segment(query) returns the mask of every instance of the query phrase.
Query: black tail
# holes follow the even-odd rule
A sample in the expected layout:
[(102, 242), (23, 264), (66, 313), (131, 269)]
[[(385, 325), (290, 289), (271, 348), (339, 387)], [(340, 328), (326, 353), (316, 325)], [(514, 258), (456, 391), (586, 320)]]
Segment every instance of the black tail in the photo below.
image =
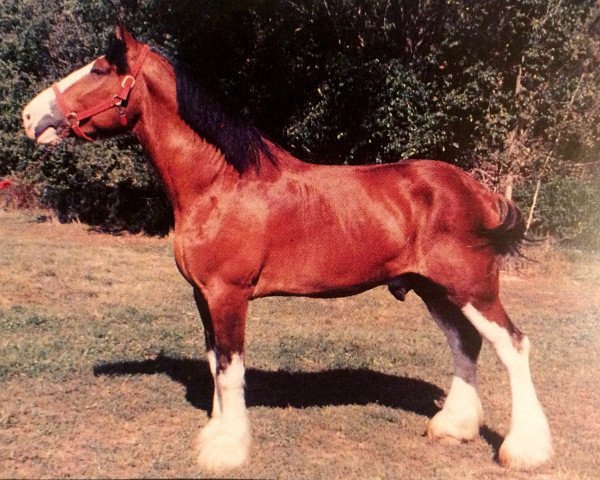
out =
[(520, 247), (525, 239), (526, 227), (526, 223), (523, 215), (519, 208), (511, 201), (501, 197), (498, 201), (500, 213), (500, 223), (497, 227), (490, 228), (480, 227), (479, 235), (487, 240), (492, 248), (499, 254), (504, 255), (520, 253)]

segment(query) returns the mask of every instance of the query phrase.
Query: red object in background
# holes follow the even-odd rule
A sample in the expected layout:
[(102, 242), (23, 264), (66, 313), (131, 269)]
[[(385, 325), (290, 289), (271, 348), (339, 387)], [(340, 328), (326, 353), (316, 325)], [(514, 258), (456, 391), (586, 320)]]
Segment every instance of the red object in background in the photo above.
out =
[(0, 190), (1, 190), (8, 187), (12, 185), (12, 183), (10, 180), (6, 180), (6, 179), (4, 180), (0, 180)]

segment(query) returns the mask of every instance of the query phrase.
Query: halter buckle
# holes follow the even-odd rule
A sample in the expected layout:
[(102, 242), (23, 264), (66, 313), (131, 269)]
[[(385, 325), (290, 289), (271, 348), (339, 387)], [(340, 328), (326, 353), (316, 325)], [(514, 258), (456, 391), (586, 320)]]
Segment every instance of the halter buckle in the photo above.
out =
[(80, 121), (76, 112), (72, 111), (66, 117), (67, 120), (70, 126), (71, 127), (75, 127), (79, 126), (80, 122)]
[[(122, 88), (127, 88), (132, 89), (136, 82), (136, 79), (131, 75), (126, 75), (122, 80), (121, 84)], [(126, 82), (131, 81), (131, 83), (129, 86)]]

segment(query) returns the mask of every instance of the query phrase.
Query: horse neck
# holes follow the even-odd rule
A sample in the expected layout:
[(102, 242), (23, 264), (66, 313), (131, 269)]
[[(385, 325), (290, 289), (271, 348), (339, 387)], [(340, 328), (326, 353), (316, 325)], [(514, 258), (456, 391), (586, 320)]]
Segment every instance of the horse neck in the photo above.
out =
[(173, 66), (159, 55), (151, 54), (150, 61), (144, 71), (146, 91), (141, 93), (142, 97), (140, 118), (133, 130), (140, 140), (146, 152), (150, 156), (162, 179), (174, 209), (176, 220), (178, 215), (200, 197), (208, 198), (208, 192), (219, 195), (220, 191), (232, 189), (241, 182), (273, 182), (294, 171), (310, 169), (310, 165), (302, 162), (265, 139), (275, 160), (274, 163), (261, 152), (258, 169), (251, 166), (241, 175), (225, 159), (220, 150), (196, 134), (179, 116), (178, 109), (175, 72)]
[(202, 139), (179, 117), (176, 90), (175, 73), (173, 67), (165, 60), (154, 54), (152, 60), (144, 70), (145, 92), (141, 90), (140, 117), (133, 130), (153, 162), (166, 188), (176, 215), (202, 193), (215, 188), (231, 188), (234, 183), (239, 180), (239, 174), (225, 160), (221, 152), (215, 147)]

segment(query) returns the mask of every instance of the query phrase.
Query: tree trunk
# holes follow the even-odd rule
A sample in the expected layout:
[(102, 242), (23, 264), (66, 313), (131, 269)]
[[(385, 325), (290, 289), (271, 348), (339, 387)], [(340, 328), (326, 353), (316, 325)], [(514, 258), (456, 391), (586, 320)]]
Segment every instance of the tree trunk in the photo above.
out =
[(531, 205), (529, 210), (528, 219), (527, 217), (525, 232), (528, 232), (532, 222), (533, 218), (534, 211), (537, 203), (537, 200), (539, 193), (541, 185), (541, 176), (540, 176), (537, 181)]
[[(526, 225), (526, 233), (529, 229), (533, 219), (533, 214), (536, 206), (541, 184), (542, 177), (546, 166), (552, 157), (555, 150), (560, 140), (562, 133), (562, 128), (556, 137), (552, 148), (544, 160), (541, 166), (530, 208)], [(580, 77), (577, 85), (567, 105), (563, 121), (565, 121), (570, 113), (575, 99), (585, 75), (585, 71)]]
[(514, 183), (514, 178), (512, 173), (509, 173), (506, 177), (504, 189), (504, 195), (506, 199), (511, 200), (512, 200), (513, 187)]

